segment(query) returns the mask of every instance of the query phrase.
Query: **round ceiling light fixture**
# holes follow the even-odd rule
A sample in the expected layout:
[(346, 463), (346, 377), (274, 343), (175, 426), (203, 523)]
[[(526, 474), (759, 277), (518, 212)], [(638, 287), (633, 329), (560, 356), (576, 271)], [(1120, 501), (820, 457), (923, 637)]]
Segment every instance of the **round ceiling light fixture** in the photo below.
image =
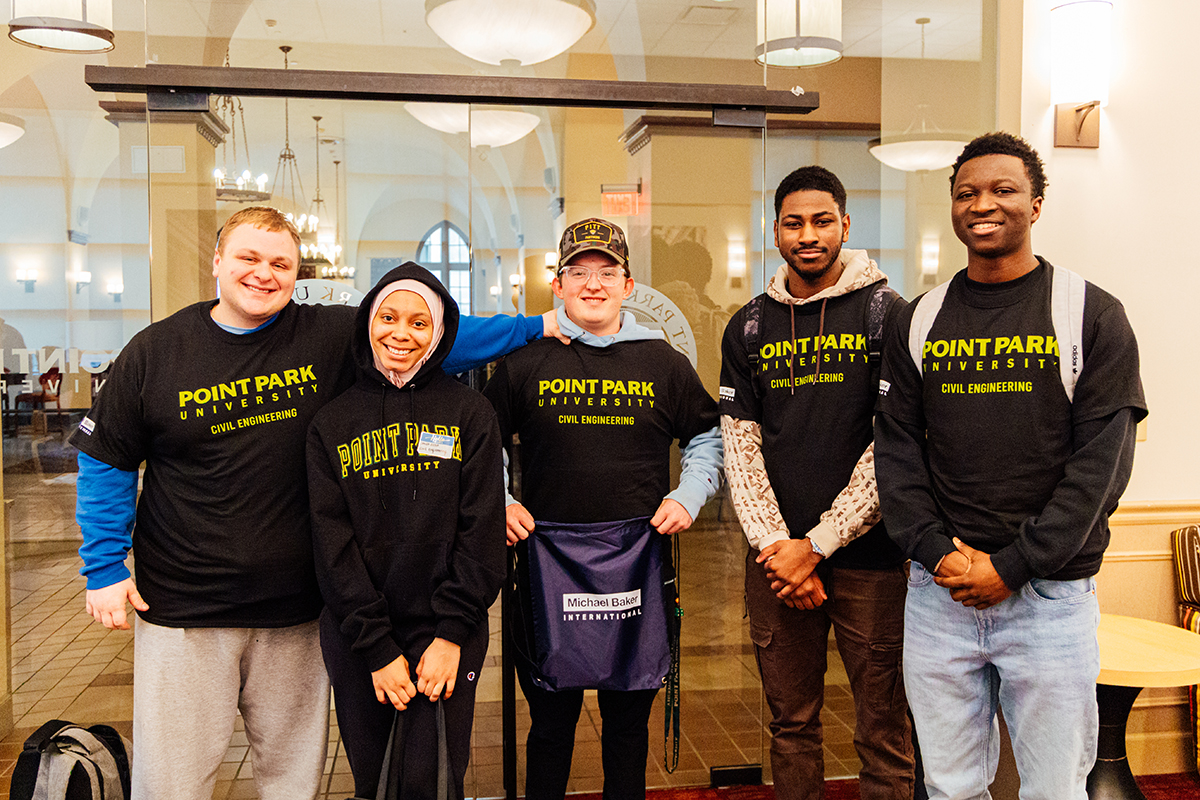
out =
[(453, 49), (474, 60), (495, 65), (513, 64), (527, 66), (545, 61), (566, 51), (595, 25), (595, 7), (592, 0), (426, 0), (426, 22), (433, 31)]
[(112, 31), (112, 0), (12, 0), (12, 16), (9, 23), (9, 38), (23, 45), (51, 51), (85, 54), (111, 51), (114, 47), (114, 35)]

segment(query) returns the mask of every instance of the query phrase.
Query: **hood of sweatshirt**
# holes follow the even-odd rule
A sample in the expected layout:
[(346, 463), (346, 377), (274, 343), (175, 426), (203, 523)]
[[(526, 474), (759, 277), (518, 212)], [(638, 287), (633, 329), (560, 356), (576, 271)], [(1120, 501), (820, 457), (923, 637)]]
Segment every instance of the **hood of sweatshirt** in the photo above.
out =
[[(842, 248), (838, 261), (843, 267), (842, 274), (835, 284), (807, 298), (796, 298), (789, 293), (787, 282), (790, 267), (785, 263), (781, 265), (768, 285), (766, 294), (772, 299), (788, 306), (791, 317), (793, 350), (795, 346), (795, 310), (797, 306), (819, 302), (821, 306), (817, 342), (817, 354), (815, 374), (820, 376), (821, 368), (820, 355), (824, 332), (825, 311), (828, 300), (880, 282), (887, 283), (887, 277), (867, 255), (866, 251)], [(793, 359), (788, 359), (791, 394), (795, 394), (796, 378)]]
[(843, 271), (837, 283), (808, 298), (796, 298), (789, 293), (787, 281), (790, 269), (786, 262), (780, 266), (767, 287), (767, 293), (770, 298), (779, 302), (791, 305), (801, 305), (812, 303), (847, 294), (863, 287), (880, 282), (887, 283), (887, 277), (868, 256), (866, 250), (854, 250), (842, 248), (838, 261), (843, 265)]
[(573, 340), (596, 347), (604, 347), (619, 342), (661, 339), (667, 339), (663, 331), (650, 329), (638, 324), (634, 315), (628, 311), (622, 311), (620, 315), (620, 330), (615, 334), (599, 336), (586, 331), (572, 321), (567, 315), (564, 306), (557, 309), (557, 320), (561, 332)]
[(381, 383), (391, 387), (390, 380), (375, 367), (370, 338), (371, 308), (375, 299), (383, 288), (397, 280), (410, 279), (423, 283), (443, 300), (443, 334), (433, 353), (406, 385), (418, 388), (427, 383), (433, 375), (439, 372), (442, 363), (454, 345), (460, 318), (458, 306), (448, 291), (430, 271), (413, 262), (406, 262), (388, 272), (366, 295), (360, 304), (353, 331), (352, 344), (355, 361), (363, 379), (373, 383)]

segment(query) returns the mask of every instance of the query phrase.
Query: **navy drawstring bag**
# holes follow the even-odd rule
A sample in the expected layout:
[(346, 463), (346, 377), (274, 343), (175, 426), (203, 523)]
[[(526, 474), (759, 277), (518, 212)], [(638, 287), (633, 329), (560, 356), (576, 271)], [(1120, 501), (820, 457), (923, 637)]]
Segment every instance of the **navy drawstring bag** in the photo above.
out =
[(625, 691), (662, 688), (672, 665), (666, 601), (675, 602), (674, 572), (665, 550), (670, 540), (650, 527), (648, 516), (624, 521), (574, 524), (538, 522), (527, 540), (532, 653), (527, 654), (533, 682), (545, 690), (556, 691), (588, 688)]

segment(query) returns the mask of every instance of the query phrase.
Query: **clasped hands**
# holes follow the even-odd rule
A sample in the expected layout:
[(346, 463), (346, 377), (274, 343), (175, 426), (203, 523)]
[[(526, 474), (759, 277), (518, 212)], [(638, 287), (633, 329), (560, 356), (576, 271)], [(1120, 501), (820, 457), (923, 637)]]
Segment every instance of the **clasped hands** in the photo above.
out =
[(428, 697), (432, 703), (444, 695), (448, 699), (453, 693), (459, 664), (460, 646), (444, 639), (435, 638), (423, 653), (416, 668), (417, 682), (411, 680), (408, 660), (402, 655), (382, 668), (371, 673), (372, 681), (377, 699), (381, 703), (389, 703), (399, 710), (404, 710), (409, 702), (419, 693)]
[(989, 554), (976, 550), (955, 537), (952, 541), (957, 549), (942, 558), (934, 574), (934, 580), (937, 585), (949, 589), (952, 599), (966, 606), (982, 610), (998, 604), (1009, 597), (1012, 592), (995, 570)]
[(823, 583), (814, 570), (823, 557), (814, 551), (808, 538), (782, 540), (766, 545), (756, 558), (756, 563), (762, 565), (777, 597), (790, 607), (810, 610), (819, 607), (827, 598)]

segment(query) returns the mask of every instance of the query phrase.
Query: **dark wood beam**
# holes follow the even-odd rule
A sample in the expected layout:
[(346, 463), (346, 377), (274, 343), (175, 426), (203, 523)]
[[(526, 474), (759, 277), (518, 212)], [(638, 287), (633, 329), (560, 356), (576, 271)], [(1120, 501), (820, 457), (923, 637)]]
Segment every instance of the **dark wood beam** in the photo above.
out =
[(819, 92), (799, 94), (757, 86), (559, 79), (520, 77), (444, 75), (157, 65), (131, 67), (85, 66), (85, 82), (97, 92), (148, 94), (171, 93), (384, 101), (416, 101), (535, 106), (710, 111), (717, 109), (753, 109), (775, 114), (807, 114), (819, 108)]

